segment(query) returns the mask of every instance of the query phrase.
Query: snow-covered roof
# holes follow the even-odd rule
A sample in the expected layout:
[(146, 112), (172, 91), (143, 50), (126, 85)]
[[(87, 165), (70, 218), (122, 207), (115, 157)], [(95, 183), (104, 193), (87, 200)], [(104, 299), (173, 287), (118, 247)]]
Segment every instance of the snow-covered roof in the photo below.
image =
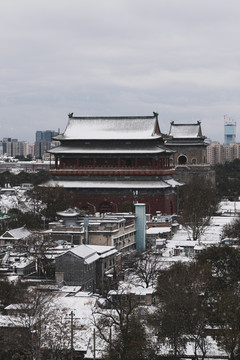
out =
[(93, 140), (130, 139), (147, 139), (161, 137), (157, 116), (154, 112), (154, 116), (131, 116), (121, 117), (117, 116), (109, 117), (77, 117), (69, 116), (68, 123), (64, 133), (53, 138), (56, 140)]
[(219, 209), (222, 213), (227, 214), (233, 215), (234, 213), (236, 214), (240, 212), (240, 201), (234, 201), (224, 200), (226, 201), (221, 201), (220, 204)]
[(69, 251), (83, 258), (86, 258), (96, 253), (96, 251), (83, 244), (81, 245), (80, 245), (76, 247), (70, 249)]
[[(49, 186), (47, 187), (54, 186), (52, 187), (57, 186), (67, 188), (119, 188), (138, 189), (142, 188), (146, 189), (161, 188), (169, 188), (174, 187), (172, 184), (172, 180), (158, 181), (102, 181), (94, 181), (88, 180), (84, 181), (78, 180), (80, 181), (63, 181), (61, 180), (57, 181), (51, 180), (41, 186)], [(175, 186), (181, 184), (176, 182)]]
[(179, 182), (172, 178), (172, 179), (165, 180), (170, 186), (171, 184), (171, 187), (181, 186), (185, 184)]
[(66, 210), (61, 212), (57, 212), (57, 215), (64, 217), (75, 217), (79, 215), (79, 211), (78, 213), (75, 209), (73, 209), (70, 208)]
[(95, 261), (99, 258), (99, 256), (96, 251), (92, 249), (86, 245), (83, 244), (76, 247), (71, 248), (64, 253), (65, 254), (60, 254), (59, 257), (60, 257), (70, 252), (75, 255), (83, 259), (84, 259), (85, 263), (89, 264)]
[(147, 235), (153, 235), (161, 233), (166, 233), (171, 232), (171, 227), (152, 227), (146, 230), (146, 232)]
[(21, 228), (18, 228), (6, 231), (0, 238), (10, 238), (19, 239), (23, 239), (27, 237), (32, 233), (24, 227), (19, 227)]
[(202, 138), (201, 124), (199, 121), (195, 124), (174, 124), (174, 122), (171, 122), (171, 128), (170, 126), (169, 136), (173, 137), (174, 139), (177, 138)]
[(91, 249), (95, 251), (102, 257), (108, 256), (114, 254), (118, 252), (114, 246), (95, 245), (85, 245), (87, 246)]
[(155, 146), (149, 147), (151, 146), (143, 146), (139, 147), (135, 146), (130, 146), (126, 144), (126, 147), (117, 147), (111, 148), (104, 146), (101, 147), (97, 146), (93, 148), (91, 148), (84, 146), (73, 146), (61, 145), (52, 149), (48, 150), (49, 153), (56, 154), (73, 154), (71, 153), (78, 154), (100, 154), (98, 153), (105, 154), (143, 154), (150, 153), (148, 154), (168, 153), (172, 153), (173, 151), (163, 147)]

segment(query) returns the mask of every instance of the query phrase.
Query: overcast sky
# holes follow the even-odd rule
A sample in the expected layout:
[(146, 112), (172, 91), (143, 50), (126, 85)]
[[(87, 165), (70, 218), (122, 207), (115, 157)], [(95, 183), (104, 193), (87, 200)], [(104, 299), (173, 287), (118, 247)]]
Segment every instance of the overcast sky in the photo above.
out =
[(64, 131), (68, 120), (67, 114), (73, 111), (75, 116), (128, 115), (152, 115), (153, 111), (159, 113), (161, 132), (168, 133), (171, 121), (182, 123), (201, 121), (204, 135), (218, 141), (223, 142), (223, 132), (224, 116), (237, 122), (237, 140), (240, 141), (240, 43), (240, 0), (40, 0), (4, 0), (0, 4), (0, 137), (12, 137), (33, 142), (36, 130), (57, 130)]

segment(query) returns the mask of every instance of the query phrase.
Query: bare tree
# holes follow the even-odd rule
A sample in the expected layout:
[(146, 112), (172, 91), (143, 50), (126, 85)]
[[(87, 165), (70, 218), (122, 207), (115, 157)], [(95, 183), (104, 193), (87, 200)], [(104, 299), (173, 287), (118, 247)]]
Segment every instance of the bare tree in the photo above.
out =
[(212, 183), (201, 176), (196, 176), (194, 179), (185, 185), (181, 192), (182, 208), (181, 214), (179, 220), (183, 227), (187, 230), (190, 237), (194, 240), (200, 240), (200, 236), (203, 234), (206, 229), (210, 224), (210, 220), (217, 208), (218, 200), (216, 194), (215, 188)]
[[(124, 355), (128, 346), (129, 337), (131, 332), (132, 334), (132, 321), (133, 317), (135, 318), (139, 304), (139, 299), (127, 289), (121, 290), (111, 291), (107, 299), (108, 309), (96, 308), (93, 313), (94, 324), (96, 328), (101, 339), (105, 342), (107, 351), (109, 354), (118, 352), (118, 359), (127, 359)], [(121, 339), (121, 345), (119, 348), (119, 339)]]
[(138, 285), (142, 286), (147, 288), (156, 284), (158, 270), (160, 269), (161, 263), (161, 255), (158, 253), (153, 253), (153, 252), (149, 250), (149, 251), (142, 253), (139, 258), (136, 264), (136, 272), (135, 274), (138, 280)]
[(67, 320), (67, 310), (56, 305), (54, 295), (33, 289), (27, 292), (22, 304), (17, 304), (15, 316), (12, 319), (12, 327), (21, 328), (28, 334), (18, 351), (37, 360), (43, 359), (44, 354), (49, 354), (49, 358), (54, 359), (67, 359), (66, 355), (69, 351), (71, 342), (71, 333), (69, 320)]
[(25, 247), (25, 249), (27, 248), (28, 255), (34, 259), (36, 263), (36, 272), (38, 276), (46, 278), (54, 278), (53, 261), (53, 259), (48, 255), (48, 251), (50, 247), (51, 243), (49, 238), (47, 238), (42, 234), (38, 232), (33, 232), (27, 239), (27, 243)]

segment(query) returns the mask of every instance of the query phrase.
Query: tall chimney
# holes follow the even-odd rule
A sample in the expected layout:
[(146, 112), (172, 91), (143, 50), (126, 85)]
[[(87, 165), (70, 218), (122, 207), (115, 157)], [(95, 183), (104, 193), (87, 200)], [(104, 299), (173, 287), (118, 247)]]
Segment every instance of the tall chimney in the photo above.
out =
[(136, 225), (136, 249), (139, 254), (145, 251), (146, 249), (146, 204), (142, 203), (136, 203), (135, 205)]

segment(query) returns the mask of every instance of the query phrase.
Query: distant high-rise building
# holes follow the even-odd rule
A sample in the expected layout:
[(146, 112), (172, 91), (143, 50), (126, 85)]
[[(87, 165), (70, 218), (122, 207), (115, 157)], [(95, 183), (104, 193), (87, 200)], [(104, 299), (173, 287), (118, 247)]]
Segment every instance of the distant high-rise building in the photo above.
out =
[(58, 132), (57, 132), (53, 130), (46, 130), (44, 131), (36, 131), (36, 142), (45, 141), (51, 142), (52, 141), (52, 137), (58, 135)]
[(237, 142), (232, 142), (231, 141), (229, 145), (223, 145), (216, 141), (213, 141), (207, 148), (207, 161), (210, 165), (214, 165), (219, 163), (223, 164), (226, 162), (230, 162), (234, 160), (235, 159), (240, 159), (240, 144), (236, 143)]
[(52, 137), (58, 135), (58, 132), (57, 132), (53, 130), (47, 130), (43, 131), (36, 131), (35, 151), (34, 149), (34, 151), (36, 158), (41, 158), (43, 154), (49, 150), (52, 146)]
[(5, 154), (8, 156), (14, 156), (12, 157), (21, 156), (26, 157), (28, 154), (28, 142), (24, 141), (18, 141), (18, 139), (7, 138), (3, 138), (3, 139), (0, 143), (0, 153), (1, 155)]
[(236, 140), (236, 122), (231, 120), (225, 120), (224, 125), (224, 145), (230, 145), (231, 142), (235, 142)]

